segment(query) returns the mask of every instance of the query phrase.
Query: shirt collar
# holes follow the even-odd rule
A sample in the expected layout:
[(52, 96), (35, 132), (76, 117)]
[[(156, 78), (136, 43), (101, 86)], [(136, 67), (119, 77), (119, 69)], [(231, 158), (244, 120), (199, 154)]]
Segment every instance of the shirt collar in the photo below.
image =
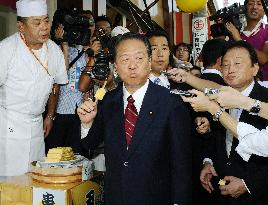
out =
[(170, 84), (168, 79), (162, 72), (160, 76), (158, 76), (158, 77), (151, 73), (150, 72), (149, 79), (153, 82), (158, 78), (159, 78), (161, 82), (160, 85), (164, 87), (169, 88), (170, 86)]
[(249, 96), (249, 95), (252, 91), (255, 84), (255, 83), (254, 79), (253, 82), (245, 89), (240, 93), (245, 96)]
[(211, 73), (220, 75), (222, 78), (222, 74), (219, 70), (212, 68), (206, 68), (202, 70), (202, 74)]
[(252, 31), (242, 31), (243, 34), (248, 37), (252, 35), (255, 35), (261, 28), (265, 28), (265, 23), (263, 19), (261, 19), (256, 25)]
[[(138, 113), (139, 113), (142, 105), (143, 100), (149, 84), (149, 79), (147, 79), (146, 83), (132, 94), (133, 99), (135, 100), (134, 104), (136, 108)], [(124, 84), (123, 85), (123, 95), (124, 107), (124, 111), (126, 107), (128, 102), (127, 99), (131, 94), (128, 92)]]

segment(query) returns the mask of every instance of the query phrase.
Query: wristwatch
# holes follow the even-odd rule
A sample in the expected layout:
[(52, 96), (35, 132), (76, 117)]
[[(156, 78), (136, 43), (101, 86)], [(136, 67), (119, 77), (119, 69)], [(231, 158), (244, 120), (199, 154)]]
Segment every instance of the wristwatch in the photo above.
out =
[(261, 102), (259, 100), (255, 100), (255, 101), (250, 110), (249, 111), (250, 114), (252, 115), (256, 115), (260, 112), (261, 106)]
[(213, 121), (219, 121), (219, 117), (220, 117), (224, 110), (225, 109), (221, 107), (219, 111), (218, 111), (214, 114), (212, 116)]

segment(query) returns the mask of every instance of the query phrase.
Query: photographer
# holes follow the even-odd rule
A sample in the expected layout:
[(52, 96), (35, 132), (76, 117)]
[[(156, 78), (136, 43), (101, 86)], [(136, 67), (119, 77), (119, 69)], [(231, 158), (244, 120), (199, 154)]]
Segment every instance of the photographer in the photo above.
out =
[(111, 36), (111, 30), (106, 33), (107, 29), (95, 26), (100, 30), (94, 33), (98, 33), (98, 37), (93, 37), (92, 46), (93, 47), (97, 41), (100, 46), (100, 49), (92, 55), (87, 64), (86, 68), (80, 77), (79, 82), (79, 91), (86, 93), (87, 97), (92, 98), (93, 94), (98, 87), (102, 87), (105, 81), (107, 81), (106, 86), (107, 89), (110, 90), (116, 87), (116, 83), (113, 75), (114, 71), (113, 66), (113, 45), (118, 35), (129, 31), (124, 28), (116, 27), (113, 31), (113, 36)]
[(108, 35), (110, 35), (113, 28), (112, 27), (112, 22), (110, 18), (105, 15), (101, 15), (103, 16), (98, 16), (95, 18), (95, 22), (96, 26), (94, 35), (95, 37), (99, 37), (99, 29), (101, 29)]
[(244, 40), (250, 43), (256, 50), (258, 57), (258, 61), (260, 65), (264, 65), (261, 68), (264, 75), (263, 81), (264, 80), (268, 80), (268, 64), (267, 66), (268, 58), (268, 32), (267, 27), (264, 23), (262, 19), (264, 15), (264, 9), (261, 0), (244, 0), (244, 4), (246, 11), (246, 15), (247, 25), (244, 29), (241, 34), (239, 32), (235, 26), (231, 23), (230, 22), (226, 23), (226, 27), (228, 30), (232, 37), (235, 41)]
[[(79, 128), (80, 123), (75, 114), (76, 107), (80, 105), (84, 96), (78, 89), (78, 80), (87, 63), (88, 59), (87, 53), (83, 51), (88, 50), (88, 43), (84, 39), (92, 37), (95, 26), (93, 17), (91, 11), (78, 11), (74, 10), (66, 13), (58, 13), (59, 16), (64, 15), (64, 19), (68, 18), (73, 18), (74, 23), (69, 25), (68, 22), (57, 22), (58, 18), (54, 16), (54, 20), (53, 24), (58, 24), (58, 26), (53, 33), (55, 33), (53, 37), (60, 43), (65, 56), (65, 60), (68, 67), (67, 69), (68, 73), (68, 84), (60, 87), (60, 92), (54, 125), (52, 131), (45, 141), (46, 143), (46, 151), (52, 147), (63, 146), (71, 146), (75, 152), (80, 152), (80, 147), (77, 138), (76, 132)], [(96, 42), (91, 48), (96, 52), (101, 48)], [(84, 52), (71, 66), (69, 65), (81, 52)], [(76, 38), (68, 33), (78, 30)], [(81, 42), (85, 45), (80, 45)]]

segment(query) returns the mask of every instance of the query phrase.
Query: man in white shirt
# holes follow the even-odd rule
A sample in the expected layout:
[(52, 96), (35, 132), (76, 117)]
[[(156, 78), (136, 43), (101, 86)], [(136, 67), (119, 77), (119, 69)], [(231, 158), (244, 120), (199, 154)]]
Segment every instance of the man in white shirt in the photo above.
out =
[[(57, 101), (58, 84), (63, 84), (67, 83), (66, 67), (63, 55), (60, 49), (53, 41), (49, 40), (50, 32), (50, 27), (47, 12), (47, 5), (45, 0), (20, 0), (16, 2), (17, 10), (17, 23), (19, 32), (7, 38), (0, 42), (0, 53), (1, 57), (0, 66), (0, 165), (0, 176), (5, 176), (20, 175), (27, 172), (32, 161), (42, 159), (45, 155), (44, 134), (47, 136), (51, 128)], [(48, 113), (44, 121), (44, 127), (42, 117), (47, 101), (48, 103)]]
[(104, 140), (105, 148), (105, 163), (106, 167), (105, 182), (105, 204), (110, 205), (128, 205), (177, 204), (182, 205), (187, 204), (191, 204), (191, 158), (190, 121), (188, 112), (184, 105), (177, 97), (170, 94), (168, 89), (156, 85), (148, 80), (151, 66), (151, 48), (149, 43), (145, 36), (130, 33), (122, 35), (115, 46), (115, 65), (118, 73), (123, 82), (116, 89), (111, 91), (106, 94), (103, 100), (98, 103), (98, 107), (93, 101), (85, 101), (78, 109), (78, 114), (82, 123), (82, 129), (89, 128), (88, 135), (81, 141), (85, 149), (94, 148)]

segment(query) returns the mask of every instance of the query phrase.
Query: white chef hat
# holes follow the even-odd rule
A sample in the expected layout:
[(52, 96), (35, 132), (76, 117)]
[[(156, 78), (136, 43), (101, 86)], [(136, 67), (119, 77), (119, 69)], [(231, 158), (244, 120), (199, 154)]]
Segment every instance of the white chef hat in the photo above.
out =
[(46, 0), (20, 0), (16, 2), (17, 14), (17, 16), (24, 17), (36, 16), (40, 16), (47, 15), (47, 5)]
[(118, 26), (114, 28), (111, 32), (111, 36), (113, 37), (121, 34), (122, 36), (122, 34), (130, 32), (127, 28), (120, 26)]

